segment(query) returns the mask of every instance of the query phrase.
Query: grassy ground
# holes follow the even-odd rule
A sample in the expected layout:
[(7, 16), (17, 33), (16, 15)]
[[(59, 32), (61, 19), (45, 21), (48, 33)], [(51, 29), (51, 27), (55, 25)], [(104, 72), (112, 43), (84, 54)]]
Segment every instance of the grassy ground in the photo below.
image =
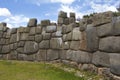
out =
[[(15, 61), (0, 61), (0, 80), (88, 80), (89, 79), (87, 78), (85, 78), (90, 76), (89, 80), (94, 80), (99, 80), (99, 77), (98, 76), (91, 73), (90, 74), (86, 76), (82, 76), (78, 77), (80, 75), (76, 76), (78, 74), (75, 74), (76, 70), (68, 67), (62, 66), (61, 65), (57, 66), (53, 64), (47, 64), (35, 62)], [(69, 69), (66, 71), (64, 70)], [(77, 73), (79, 73), (78, 70)], [(94, 78), (96, 79), (93, 79)]]

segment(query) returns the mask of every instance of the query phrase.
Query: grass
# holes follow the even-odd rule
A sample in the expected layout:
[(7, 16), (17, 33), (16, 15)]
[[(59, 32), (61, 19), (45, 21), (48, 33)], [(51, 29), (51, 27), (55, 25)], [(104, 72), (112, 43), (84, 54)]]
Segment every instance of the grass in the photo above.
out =
[[(79, 77), (75, 75), (76, 69), (75, 69), (63, 66), (63, 65), (50, 64), (46, 64), (38, 62), (31, 62), (23, 61), (25, 62), (21, 61), (0, 61), (0, 80), (87, 80), (89, 79), (85, 77), (87, 76), (83, 76)], [(93, 74), (88, 74), (87, 77), (89, 76), (93, 78), (93, 77), (97, 77), (96, 78), (95, 80), (99, 80), (100, 77), (97, 76)], [(65, 71), (65, 69), (69, 69), (69, 70), (71, 69), (71, 71)], [(93, 80), (95, 79), (90, 79)]]

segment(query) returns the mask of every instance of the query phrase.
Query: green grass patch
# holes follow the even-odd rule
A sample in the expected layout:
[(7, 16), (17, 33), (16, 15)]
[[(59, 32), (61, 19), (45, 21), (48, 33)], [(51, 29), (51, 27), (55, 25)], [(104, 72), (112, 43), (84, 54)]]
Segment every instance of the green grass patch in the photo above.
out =
[[(84, 75), (84, 77), (79, 77), (75, 75), (75, 71), (72, 72), (66, 71), (61, 68), (63, 66), (59, 66), (57, 67), (53, 64), (46, 64), (38, 62), (34, 62), (20, 61), (0, 61), (0, 80), (87, 80)], [(92, 75), (90, 74), (90, 76), (94, 76)], [(63, 67), (65, 67), (64, 65)]]

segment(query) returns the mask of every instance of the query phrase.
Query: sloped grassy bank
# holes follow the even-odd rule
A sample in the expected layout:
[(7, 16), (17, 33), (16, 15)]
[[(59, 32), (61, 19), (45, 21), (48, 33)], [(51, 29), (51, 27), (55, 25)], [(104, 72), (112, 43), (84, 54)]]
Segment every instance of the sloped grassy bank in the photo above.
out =
[(6, 61), (1, 60), (0, 63), (0, 80), (105, 80), (102, 77), (97, 75), (93, 73), (80, 71), (74, 68), (69, 67), (60, 63), (55, 64), (53, 63), (47, 63), (35, 62), (19, 61)]

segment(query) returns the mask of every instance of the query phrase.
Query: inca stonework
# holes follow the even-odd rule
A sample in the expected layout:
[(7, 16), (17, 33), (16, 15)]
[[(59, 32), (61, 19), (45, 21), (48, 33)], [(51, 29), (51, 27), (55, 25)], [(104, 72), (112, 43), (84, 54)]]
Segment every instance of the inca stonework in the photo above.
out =
[(77, 67), (80, 69), (85, 70), (89, 70), (95, 72), (99, 74), (104, 74), (107, 76), (108, 80), (110, 79), (115, 80), (120, 80), (119, 75), (120, 77), (120, 17), (114, 17), (112, 12), (107, 12), (95, 14), (91, 17), (82, 19), (78, 22), (76, 22), (75, 13), (70, 13), (70, 17), (67, 17), (67, 13), (60, 11), (58, 17), (58, 22), (56, 23), (51, 23), (50, 20), (42, 20), (40, 24), (37, 24), (37, 19), (34, 18), (29, 20), (27, 27), (22, 27), (9, 29), (6, 23), (1, 23), (0, 26), (0, 59), (18, 60), (37, 61), (54, 61), (59, 60), (64, 63), (70, 65)]

